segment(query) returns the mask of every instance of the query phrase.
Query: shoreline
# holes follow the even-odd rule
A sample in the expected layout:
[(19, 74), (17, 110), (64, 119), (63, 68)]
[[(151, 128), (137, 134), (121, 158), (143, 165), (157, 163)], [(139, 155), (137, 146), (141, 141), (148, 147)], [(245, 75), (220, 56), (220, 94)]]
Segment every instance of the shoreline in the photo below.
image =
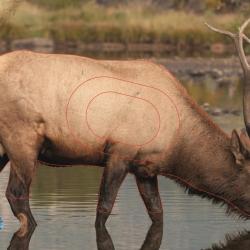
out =
[[(114, 60), (121, 59), (143, 59), (150, 60), (163, 65), (169, 69), (174, 74), (181, 78), (189, 77), (193, 79), (200, 78), (207, 76), (219, 81), (223, 78), (242, 78), (242, 71), (240, 63), (235, 50), (232, 50), (233, 45), (215, 44), (211, 44), (210, 51), (215, 47), (223, 48), (209, 56), (205, 55), (193, 55), (188, 53), (187, 57), (183, 52), (183, 56), (174, 56), (177, 54), (173, 47), (167, 44), (158, 43), (150, 44), (139, 44), (132, 43), (128, 44), (116, 43), (95, 43), (87, 44), (79, 42), (77, 43), (55, 43), (53, 40), (44, 38), (29, 38), (27, 39), (18, 39), (11, 41), (0, 41), (0, 53), (2, 54), (18, 50), (28, 50), (45, 53), (57, 53), (81, 55), (98, 59), (109, 59)], [(231, 51), (231, 55), (226, 55), (220, 52), (224, 52), (226, 51)], [(203, 52), (208, 51), (208, 49), (203, 48)]]
[(236, 55), (232, 55), (234, 56), (219, 58), (190, 57), (184, 58), (177, 57), (173, 58), (161, 58), (154, 60), (168, 68), (171, 72), (181, 78), (189, 77), (193, 79), (200, 79), (204, 77), (209, 77), (219, 83), (224, 83), (234, 81), (237, 79), (240, 81), (243, 77), (243, 72), (240, 63), (239, 59)]
[(107, 42), (86, 43), (79, 41), (72, 41), (58, 42), (52, 39), (46, 38), (34, 37), (36, 38), (28, 38), (8, 40), (0, 40), (0, 53), (16, 50), (24, 49), (49, 52), (57, 51), (61, 51), (70, 52), (70, 51), (82, 53), (128, 53), (150, 53), (153, 55), (157, 55), (158, 53), (162, 53), (167, 56), (176, 56), (174, 55), (189, 57), (198, 57), (196, 56), (205, 57), (216, 57), (227, 56), (231, 50), (232, 52), (235, 45), (231, 44), (227, 44), (219, 42), (215, 43), (207, 44), (197, 44), (194, 49), (194, 45), (190, 43), (184, 44), (178, 44), (157, 42), (149, 43), (137, 43)]
[[(165, 66), (174, 74), (180, 77), (188, 76), (194, 78), (199, 78), (206, 75), (216, 80), (227, 77), (230, 78), (242, 78), (242, 71), (238, 57), (232, 45), (228, 45), (216, 43), (207, 48), (202, 48), (203, 55), (196, 52), (195, 56), (191, 53), (183, 51), (182, 56), (176, 53), (176, 48), (168, 44), (156, 43), (151, 44), (149, 43), (131, 43), (127, 44), (119, 43), (85, 43), (79, 42), (57, 43), (50, 39), (42, 38), (27, 38), (25, 39), (18, 39), (6, 42), (7, 41), (0, 40), (0, 52), (1, 54), (17, 50), (28, 50), (45, 53), (59, 53), (81, 55), (87, 56), (99, 59), (141, 59), (152, 60)], [(207, 53), (211, 56), (206, 55)]]

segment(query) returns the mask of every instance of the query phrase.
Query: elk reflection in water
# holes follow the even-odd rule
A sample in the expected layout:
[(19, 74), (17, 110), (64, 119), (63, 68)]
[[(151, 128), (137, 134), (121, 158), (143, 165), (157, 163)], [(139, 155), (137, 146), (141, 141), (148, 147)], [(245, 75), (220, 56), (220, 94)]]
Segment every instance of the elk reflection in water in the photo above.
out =
[[(143, 250), (156, 250), (160, 249), (162, 239), (163, 231), (163, 224), (153, 223), (149, 229), (147, 234), (145, 240), (140, 249)], [(96, 231), (97, 249), (100, 250), (115, 250), (115, 248), (110, 235), (106, 228), (107, 227), (96, 227)]]
[(10, 244), (7, 250), (28, 250), (29, 248), (29, 244), (34, 231), (35, 231), (35, 228), (32, 229), (24, 235), (25, 236), (20, 235), (20, 230), (19, 230), (16, 232), (14, 234), (10, 242)]
[[(244, 231), (246, 232), (239, 233), (238, 236), (234, 236), (226, 235), (226, 244), (214, 244), (211, 248), (201, 249), (202, 250), (250, 250), (250, 231)], [(153, 223), (149, 229), (140, 250), (159, 250), (161, 245), (163, 233), (163, 224)], [(105, 226), (103, 227), (96, 227), (96, 241), (98, 250), (115, 250), (115, 247), (113, 243), (112, 239), (108, 231)], [(12, 237), (9, 247), (6, 250), (29, 250), (29, 243), (33, 234), (34, 229), (30, 231), (24, 236), (19, 236), (18, 230)]]
[[(145, 240), (142, 245), (141, 250), (158, 250), (160, 249), (163, 233), (163, 224), (153, 223), (149, 229), (147, 234)], [(6, 250), (28, 250), (30, 241), (35, 229), (34, 227), (33, 230), (31, 230), (23, 236), (20, 236), (19, 230), (14, 234), (12, 238), (9, 246)], [(96, 235), (97, 249), (100, 250), (115, 250), (115, 248), (111, 237), (105, 226), (104, 227), (98, 226), (100, 227), (96, 227)]]

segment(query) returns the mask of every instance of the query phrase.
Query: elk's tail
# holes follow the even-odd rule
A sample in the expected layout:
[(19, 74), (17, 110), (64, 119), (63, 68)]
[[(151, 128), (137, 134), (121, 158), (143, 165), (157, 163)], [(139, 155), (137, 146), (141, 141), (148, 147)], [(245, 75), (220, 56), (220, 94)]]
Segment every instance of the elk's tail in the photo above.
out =
[(8, 154), (4, 154), (4, 155), (0, 157), (0, 173), (9, 161), (9, 159), (7, 155)]
[(9, 159), (4, 149), (2, 144), (0, 142), (0, 173), (9, 161)]

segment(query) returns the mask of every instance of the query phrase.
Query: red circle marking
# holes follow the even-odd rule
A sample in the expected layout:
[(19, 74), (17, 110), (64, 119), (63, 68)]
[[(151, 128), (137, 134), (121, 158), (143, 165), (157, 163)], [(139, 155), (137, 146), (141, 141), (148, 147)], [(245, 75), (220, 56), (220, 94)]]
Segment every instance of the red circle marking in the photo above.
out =
[[(74, 136), (71, 130), (70, 129), (68, 119), (68, 109), (70, 101), (75, 92), (85, 83), (95, 79), (104, 78), (116, 79), (122, 81), (130, 83), (147, 87), (157, 90), (166, 96), (171, 102), (175, 108), (177, 114), (178, 120), (178, 127), (174, 136), (173, 140), (178, 136), (180, 128), (180, 114), (178, 109), (176, 105), (170, 96), (169, 96), (163, 91), (154, 87), (149, 86), (124, 80), (117, 78), (106, 76), (98, 76), (100, 77), (95, 77), (91, 78), (80, 84), (74, 89), (69, 98), (67, 103), (65, 112), (66, 116), (66, 122), (71, 134)], [(250, 217), (250, 214), (241, 209), (231, 201), (219, 195), (217, 195), (201, 188), (199, 188), (191, 183), (180, 177), (175, 175), (169, 174), (165, 174), (165, 176), (173, 179), (178, 180), (188, 186), (196, 190), (207, 194), (222, 200), (223, 201), (224, 201), (229, 205), (236, 209), (247, 217)], [(168, 77), (170, 77), (173, 81), (173, 83), (179, 91), (183, 91), (183, 89), (178, 85), (177, 84), (178, 80), (164, 67), (161, 65), (156, 65), (158, 64), (155, 65), (162, 69), (163, 73)], [(40, 163), (51, 166), (55, 167), (59, 167), (55, 164), (51, 164), (41, 161), (39, 161)], [(141, 60), (150, 64), (154, 64), (150, 61), (149, 61)], [(65, 167), (71, 166), (72, 165), (59, 165)], [(96, 61), (95, 59), (91, 59), (91, 60)]]
[(96, 133), (91, 127), (88, 121), (88, 113), (89, 107), (94, 100), (101, 95), (111, 93), (125, 96), (137, 99), (149, 103), (153, 108), (155, 110), (158, 117), (158, 124), (156, 133), (149, 140), (142, 144), (133, 144), (127, 143), (120, 141), (113, 141), (115, 142), (124, 144), (137, 147), (141, 147), (150, 143), (158, 136), (160, 129), (160, 125), (161, 121), (160, 114), (157, 108), (154, 104), (147, 100), (143, 98), (137, 97), (130, 95), (114, 91), (105, 91), (107, 92), (102, 92), (94, 96), (89, 102), (86, 109), (85, 114), (86, 114), (85, 119), (87, 125), (89, 130), (99, 139), (105, 139), (105, 136), (101, 136)]
[[(166, 93), (162, 90), (155, 87), (154, 87), (147, 85), (126, 80), (121, 79), (119, 78), (108, 76), (98, 76), (96, 77), (90, 78), (83, 82), (78, 85), (72, 92), (69, 97), (68, 101), (66, 105), (66, 112), (65, 110), (66, 118), (66, 122), (70, 133), (79, 144), (83, 145), (83, 143), (79, 140), (77, 136), (74, 135), (73, 129), (71, 129), (68, 118), (68, 111), (70, 103), (71, 100), (74, 94), (83, 86), (87, 83), (91, 82), (93, 80), (104, 78), (111, 79), (119, 81), (123, 83), (129, 84), (133, 84), (139, 86), (141, 86), (155, 90), (158, 92), (160, 92), (162, 94), (170, 101), (174, 108), (176, 112), (177, 116), (177, 124), (178, 122), (177, 128), (174, 134), (173, 138), (166, 149), (164, 150), (167, 151), (168, 151), (171, 146), (173, 145), (174, 141), (178, 135), (179, 134), (180, 126), (180, 115), (177, 106), (171, 97)], [(121, 157), (121, 159), (124, 159), (131, 160), (133, 159), (128, 159), (125, 157)], [(109, 153), (105, 153), (106, 155), (110, 155)], [(84, 147), (88, 146), (89, 145), (84, 145)], [(136, 161), (138, 160), (133, 160)]]

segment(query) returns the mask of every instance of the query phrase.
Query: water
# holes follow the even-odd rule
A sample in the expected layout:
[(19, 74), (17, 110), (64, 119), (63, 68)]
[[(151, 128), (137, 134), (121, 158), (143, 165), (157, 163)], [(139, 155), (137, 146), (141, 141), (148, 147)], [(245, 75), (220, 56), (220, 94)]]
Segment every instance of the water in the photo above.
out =
[[(98, 192), (102, 169), (95, 167), (53, 168), (39, 166), (32, 188), (31, 201), (31, 207), (38, 224), (30, 242), (30, 249), (41, 250), (47, 249), (54, 250), (69, 249), (76, 250), (80, 249), (93, 250), (97, 249), (96, 236), (94, 224)], [(189, 250), (210, 249), (214, 243), (225, 242), (225, 234), (231, 234), (236, 235), (240, 232), (250, 229), (250, 222), (246, 222), (226, 216), (223, 208), (212, 204), (208, 201), (195, 196), (191, 197), (184, 193), (183, 189), (164, 177), (159, 177), (159, 187), (165, 212), (164, 217), (163, 237), (160, 249), (165, 250)], [(151, 224), (142, 201), (137, 190), (133, 176), (128, 175), (119, 192), (111, 217), (106, 225), (111, 237), (106, 239), (112, 240), (116, 250), (133, 250), (141, 248)], [(18, 222), (13, 215), (4, 194), (7, 184), (9, 173), (9, 166), (4, 169), (0, 176), (0, 250), (7, 249), (12, 236), (19, 226)], [(238, 87), (233, 92), (229, 88), (215, 89), (210, 86), (197, 90), (198, 86), (187, 84), (189, 90), (199, 103), (208, 101), (214, 105), (225, 107), (230, 106), (241, 107)], [(230, 115), (225, 115), (212, 118), (228, 132), (234, 128), (242, 128), (242, 117)], [(158, 246), (154, 233), (151, 239), (149, 236), (143, 249), (159, 249), (157, 248), (146, 248), (151, 244)], [(236, 249), (243, 249), (239, 243)], [(105, 244), (113, 244), (107, 240)], [(21, 246), (13, 249), (23, 249)], [(158, 229), (157, 234), (161, 234)], [(104, 237), (103, 232), (100, 236)]]

